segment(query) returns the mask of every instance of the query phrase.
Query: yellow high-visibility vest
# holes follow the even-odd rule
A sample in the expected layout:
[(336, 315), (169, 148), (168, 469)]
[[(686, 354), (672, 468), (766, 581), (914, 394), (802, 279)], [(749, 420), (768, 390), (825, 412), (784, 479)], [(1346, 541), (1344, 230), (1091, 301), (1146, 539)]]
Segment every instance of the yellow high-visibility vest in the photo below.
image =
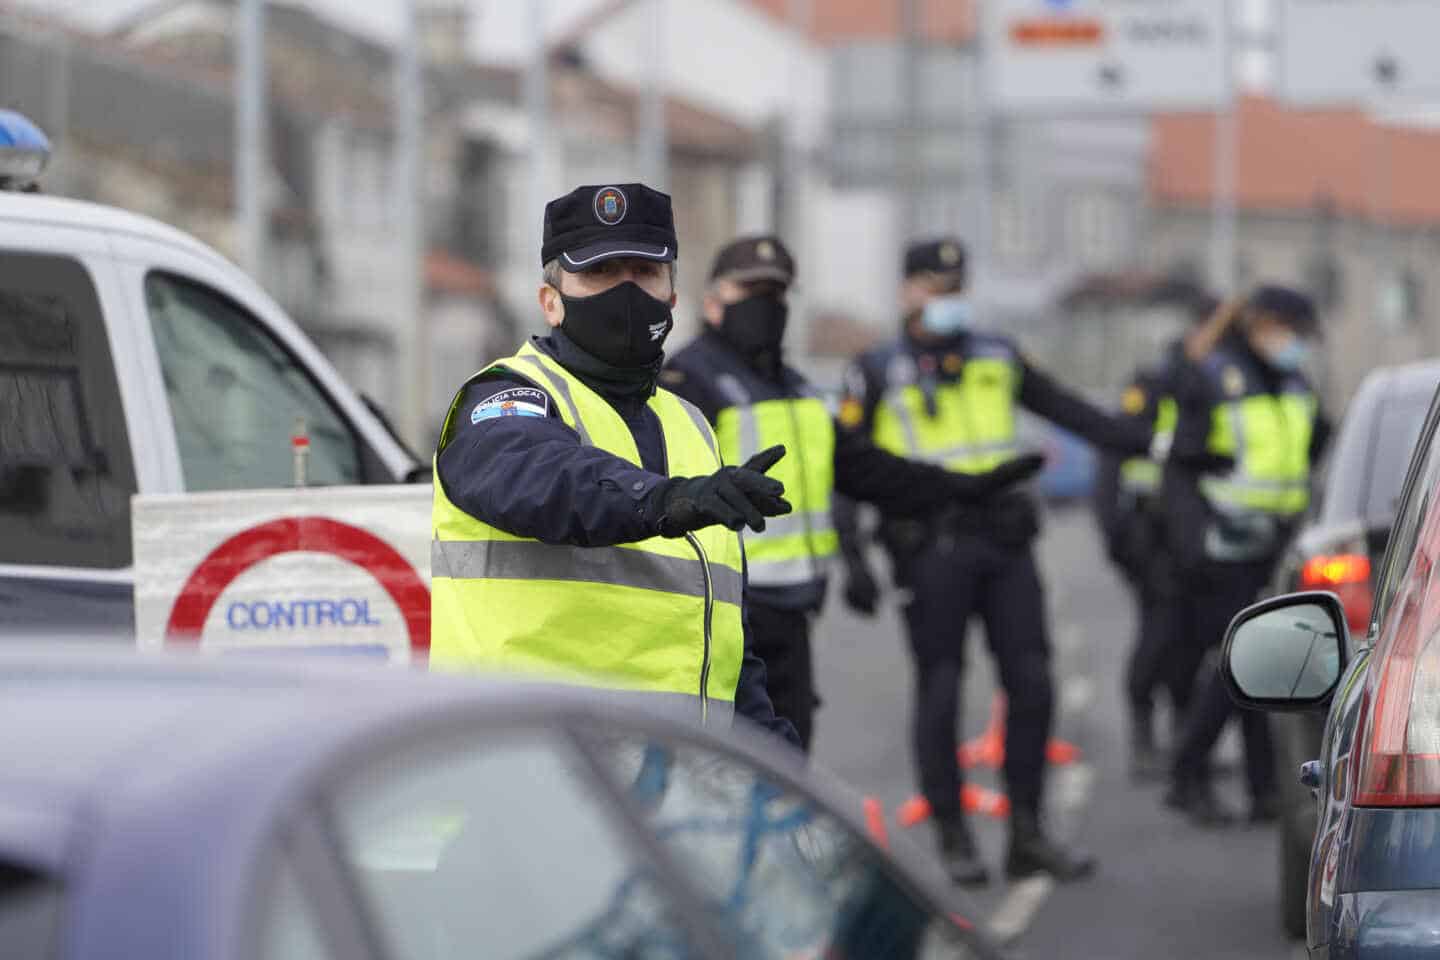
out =
[[(431, 664), (437, 668), (526, 673), (564, 682), (634, 691), (649, 705), (665, 704), (706, 717), (718, 709), (731, 714), (743, 655), (742, 617), (743, 549), (739, 534), (717, 525), (676, 538), (657, 537), (611, 547), (556, 545), (518, 536), (471, 516), (451, 503), (437, 480), (433, 503)], [(608, 402), (554, 360), (528, 344), (515, 355), (491, 365), (467, 381), (452, 402), (442, 435), (446, 437), (469, 384), (495, 370), (529, 383), (551, 395), (564, 422), (580, 435), (583, 443), (611, 452), (640, 467), (640, 456), (628, 426)], [(661, 424), (669, 472), (676, 476), (707, 475), (722, 466), (715, 437), (701, 412), (663, 388), (647, 402)]]
[(919, 383), (892, 383), (885, 390), (873, 416), (872, 436), (877, 446), (896, 455), (940, 465), (952, 471), (970, 474), (986, 473), (1018, 456), (1016, 401), (1020, 385), (1020, 366), (1012, 348), (1002, 342), (977, 338), (956, 379), (936, 382), (932, 392), (933, 411), (927, 403), (925, 391)]
[(1226, 476), (1201, 478), (1201, 491), (1215, 508), (1232, 513), (1252, 513), (1288, 517), (1302, 513), (1310, 503), (1310, 449), (1318, 407), (1317, 399), (1303, 379), (1294, 376), (1277, 392), (1272, 393), (1246, 359), (1218, 349), (1206, 362), (1206, 370), (1217, 383), (1225, 400), (1213, 407), (1207, 449), (1213, 454), (1234, 457), (1235, 469)]
[(807, 583), (825, 577), (825, 561), (838, 551), (838, 538), (830, 512), (834, 481), (835, 428), (833, 418), (823, 401), (815, 396), (766, 400), (724, 408), (716, 417), (716, 433), (725, 463), (739, 466), (755, 454), (776, 444), (784, 444), (788, 453), (768, 474), (782, 482), (794, 510), (785, 516), (767, 518), (764, 532), (745, 534), (749, 584), (759, 587), (785, 587)]
[[(1134, 496), (1144, 497), (1154, 495), (1160, 489), (1162, 469), (1161, 463), (1152, 457), (1142, 456), (1126, 459), (1121, 466), (1121, 486), (1123, 491)], [(1178, 421), (1178, 405), (1172, 396), (1159, 398), (1153, 428), (1156, 439), (1155, 445), (1161, 449), (1168, 449), (1170, 441), (1173, 437)]]

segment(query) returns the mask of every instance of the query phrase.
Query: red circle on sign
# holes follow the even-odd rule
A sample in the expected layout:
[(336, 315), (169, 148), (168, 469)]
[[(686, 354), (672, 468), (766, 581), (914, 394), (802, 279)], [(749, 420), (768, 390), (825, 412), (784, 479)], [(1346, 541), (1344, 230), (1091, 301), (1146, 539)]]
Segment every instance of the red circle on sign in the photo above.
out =
[(407, 560), (392, 546), (364, 529), (320, 516), (277, 519), (248, 529), (225, 540), (206, 556), (187, 579), (172, 608), (166, 628), (166, 642), (198, 644), (206, 620), (219, 596), (242, 573), (270, 557), (293, 552), (313, 552), (334, 555), (368, 571), (383, 587), (399, 609), (407, 627), (412, 654), (427, 656), (430, 643), (430, 593), (425, 583)]

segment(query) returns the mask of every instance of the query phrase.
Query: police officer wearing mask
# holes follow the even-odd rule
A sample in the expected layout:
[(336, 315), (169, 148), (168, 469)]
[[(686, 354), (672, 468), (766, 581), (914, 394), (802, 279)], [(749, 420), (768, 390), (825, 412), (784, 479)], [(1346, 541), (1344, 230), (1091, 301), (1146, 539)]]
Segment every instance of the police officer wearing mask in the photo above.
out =
[[(1271, 578), (1279, 555), (1309, 503), (1311, 472), (1328, 439), (1331, 428), (1302, 369), (1317, 328), (1315, 309), (1307, 296), (1283, 287), (1263, 286), (1242, 303), (1224, 306), (1208, 326), (1190, 337), (1177, 383), (1178, 420), (1164, 475), (1164, 499), (1170, 543), (1182, 576), (1180, 620), (1186, 635), (1177, 653), (1187, 658), (1193, 675), (1207, 651), (1217, 648), (1232, 617), (1252, 602)], [(1234, 708), (1216, 670), (1201, 680), (1177, 744), (1167, 802), (1203, 825), (1223, 825), (1234, 817), (1213, 795), (1208, 758)], [(1265, 715), (1256, 711), (1241, 712), (1253, 821), (1276, 817), (1274, 751)]]
[[(1135, 602), (1137, 633), (1126, 670), (1125, 684), (1131, 719), (1131, 776), (1137, 780), (1163, 779), (1168, 769), (1156, 742), (1153, 719), (1156, 693), (1163, 689), (1168, 696), (1174, 727), (1179, 727), (1188, 707), (1194, 677), (1177, 662), (1175, 638), (1181, 631), (1178, 619), (1178, 600), (1181, 584), (1165, 539), (1163, 509), (1160, 500), (1163, 462), (1148, 454), (1126, 458), (1110, 455), (1101, 458), (1096, 477), (1094, 505), (1111, 560), (1130, 586)], [(1137, 369), (1122, 396), (1120, 415), (1155, 433), (1153, 448), (1168, 449), (1178, 417), (1174, 383), (1178, 369), (1185, 362), (1183, 337), (1167, 343), (1160, 362)], [(1211, 318), (1219, 304), (1214, 298), (1197, 290), (1191, 293), (1185, 307), (1194, 328)]]
[(749, 650), (744, 630), (742, 526), (763, 532), (768, 519), (790, 512), (782, 484), (764, 473), (784, 456), (782, 447), (760, 451), (742, 466), (722, 466), (711, 427), (696, 408), (656, 385), (673, 316), (676, 239), (669, 196), (640, 184), (583, 187), (546, 205), (539, 305), (550, 331), (472, 376), (458, 391), (444, 422), (435, 467), (431, 658), (435, 667), (519, 672), (604, 688), (685, 719), (725, 723), (736, 712), (798, 744), (793, 726), (775, 714), (765, 689), (764, 665)]
[[(971, 615), (980, 615), (1008, 702), (1005, 778), (1012, 807), (1006, 871), (1012, 879), (1044, 872), (1069, 881), (1092, 873), (1095, 860), (1057, 844), (1043, 830), (1041, 820), (1045, 749), (1053, 721), (1054, 700), (1043, 589), (1030, 544), (1039, 529), (1037, 508), (1030, 495), (1016, 490), (978, 508), (953, 508), (937, 523), (921, 523), (883, 513), (880, 537), (890, 555), (897, 585), (909, 588), (912, 597), (905, 610), (915, 676), (914, 748), (924, 793), (935, 816), (943, 858), (955, 883), (980, 884), (989, 880), (961, 811), (956, 729), (965, 630)], [(965, 256), (958, 239), (942, 239), (913, 245), (905, 254), (901, 300), (905, 312), (903, 336), (862, 355), (848, 374), (840, 423), (869, 434), (878, 446), (897, 455), (933, 462), (959, 474), (988, 471), (1018, 456), (1017, 407), (1024, 407), (1100, 445), (1124, 453), (1147, 451), (1152, 433), (1143, 427), (1110, 418), (1030, 365), (1009, 338), (978, 332), (971, 302), (965, 297)], [(852, 521), (841, 525), (850, 577), (846, 599), (863, 612), (872, 611), (877, 590)]]
[(950, 503), (980, 499), (1037, 472), (1041, 458), (1020, 458), (982, 475), (955, 474), (933, 465), (902, 459), (878, 449), (862, 432), (839, 431), (818, 392), (800, 374), (783, 363), (783, 342), (788, 315), (787, 294), (796, 270), (791, 254), (776, 236), (742, 237), (722, 248), (713, 264), (703, 305), (704, 333), (671, 358), (661, 382), (696, 405), (715, 427), (725, 463), (742, 463), (766, 446), (783, 445), (788, 454), (770, 473), (783, 482), (795, 512), (767, 523), (765, 531), (746, 535), (749, 619), (755, 651), (766, 664), (769, 692), (777, 712), (793, 721), (807, 750), (811, 741), (815, 696), (810, 639), (811, 619), (824, 603), (828, 562), (839, 545), (831, 515), (832, 490), (903, 515), (922, 516)]

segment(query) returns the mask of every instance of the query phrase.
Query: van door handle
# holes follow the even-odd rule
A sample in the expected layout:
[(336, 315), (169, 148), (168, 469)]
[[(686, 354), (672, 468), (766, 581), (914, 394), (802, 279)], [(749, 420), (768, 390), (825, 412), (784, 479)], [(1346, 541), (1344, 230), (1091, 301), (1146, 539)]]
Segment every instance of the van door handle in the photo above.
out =
[(1323, 777), (1322, 766), (1320, 760), (1314, 760), (1301, 764), (1299, 771), (1299, 780), (1302, 785), (1312, 790), (1318, 790), (1322, 787)]

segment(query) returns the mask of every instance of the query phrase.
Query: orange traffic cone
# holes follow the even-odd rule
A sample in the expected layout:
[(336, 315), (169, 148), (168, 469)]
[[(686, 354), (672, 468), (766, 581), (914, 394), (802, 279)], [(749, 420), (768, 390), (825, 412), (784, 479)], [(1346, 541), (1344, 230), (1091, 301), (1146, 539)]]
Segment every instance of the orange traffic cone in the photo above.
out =
[(867, 830), (877, 845), (883, 850), (889, 850), (888, 832), (884, 814), (883, 804), (877, 797), (868, 796), (863, 799), (863, 808)]
[[(1005, 754), (1005, 696), (998, 693), (993, 697), (989, 724), (981, 734), (963, 743), (957, 750), (957, 761), (963, 770), (979, 767), (997, 769), (1003, 766)], [(1077, 746), (1067, 741), (1053, 738), (1048, 741), (1046, 748), (1046, 758), (1048, 763), (1059, 766), (1068, 765), (1078, 762), (1082, 753)]]
[[(1010, 815), (1011, 805), (1007, 795), (1002, 792), (973, 784), (963, 784), (960, 790), (961, 808), (967, 813), (980, 815), (998, 819), (1005, 819)], [(903, 828), (911, 828), (929, 819), (933, 812), (931, 806), (923, 795), (917, 795), (904, 802), (897, 811), (897, 823)]]

